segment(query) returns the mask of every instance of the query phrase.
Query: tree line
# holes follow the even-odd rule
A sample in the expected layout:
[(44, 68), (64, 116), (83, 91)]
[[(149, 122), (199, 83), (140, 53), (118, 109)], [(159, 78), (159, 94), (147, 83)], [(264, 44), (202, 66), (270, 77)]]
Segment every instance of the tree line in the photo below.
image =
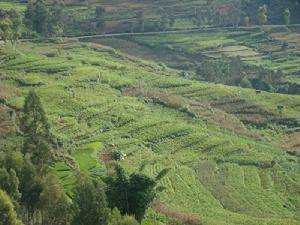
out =
[(0, 149), (0, 224), (7, 225), (118, 225), (138, 225), (144, 217), (147, 209), (161, 188), (157, 186), (158, 181), (168, 172), (164, 170), (154, 179), (149, 177), (138, 171), (128, 175), (116, 160), (114, 167), (114, 174), (106, 177), (91, 176), (73, 167), (72, 171), (76, 178), (71, 194), (66, 192), (60, 181), (53, 171), (53, 165), (61, 160), (59, 154), (65, 153), (61, 144), (51, 132), (51, 128), (39, 97), (35, 91), (30, 91), (25, 101), (19, 124), (22, 133), (14, 138), (22, 139), (22, 144), (15, 151)]
[(285, 79), (285, 75), (280, 69), (276, 71), (266, 68), (262, 66), (250, 65), (242, 61), (242, 60), (239, 56), (235, 57), (227, 57), (223, 55), (219, 58), (215, 59), (204, 59), (200, 64), (196, 66), (196, 72), (198, 76), (207, 81), (217, 83), (222, 83), (228, 85), (240, 86), (244, 88), (253, 88), (253, 89), (271, 92), (287, 94), (300, 94), (300, 85), (290, 82)]

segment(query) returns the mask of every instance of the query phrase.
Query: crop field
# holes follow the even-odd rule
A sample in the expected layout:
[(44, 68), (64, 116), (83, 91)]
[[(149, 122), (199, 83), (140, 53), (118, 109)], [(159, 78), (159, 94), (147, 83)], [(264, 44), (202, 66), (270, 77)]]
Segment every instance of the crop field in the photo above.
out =
[(14, 9), (20, 12), (24, 12), (26, 9), (26, 4), (22, 4), (17, 2), (9, 1), (0, 1), (0, 9), (8, 10), (10, 9)]
[[(197, 64), (204, 58), (219, 58), (223, 56), (232, 57), (239, 56), (244, 62), (264, 67), (276, 71), (279, 69), (291, 80), (298, 82), (300, 71), (299, 40), (299, 32), (295, 29), (288, 30), (284, 27), (278, 27), (276, 28), (268, 27), (263, 30), (251, 28), (245, 28), (234, 31), (224, 30), (205, 32), (196, 32), (184, 34), (170, 34), (148, 35), (132, 37), (112, 38), (107, 38), (92, 40), (97, 43), (101, 43), (115, 47), (124, 52), (146, 59), (156, 60), (158, 62), (162, 62), (171, 67), (185, 70), (188, 69), (193, 73), (193, 67), (187, 65)], [(282, 46), (286, 43), (286, 47)]]
[[(196, 215), (203, 225), (298, 225), (300, 221), (300, 156), (293, 152), (300, 143), (295, 138), (291, 146), (288, 140), (299, 133), (300, 125), (300, 96), (285, 95), (262, 92), (258, 94), (252, 89), (246, 89), (186, 79), (181, 76), (181, 71), (173, 69), (146, 59), (142, 60), (109, 47), (93, 43), (62, 40), (50, 43), (43, 42), (21, 43), (16, 46), (0, 46), (0, 77), (1, 87), (0, 98), (5, 99), (9, 105), (21, 109), (25, 97), (29, 90), (34, 88), (40, 97), (50, 122), (52, 133), (65, 143), (71, 155), (62, 155), (63, 161), (56, 164), (52, 170), (62, 181), (66, 189), (70, 194), (76, 176), (73, 172), (73, 167), (78, 167), (94, 176), (106, 176), (109, 171), (109, 165), (100, 160), (102, 155), (112, 150), (122, 150), (127, 156), (120, 162), (129, 173), (142, 167), (145, 174), (155, 177), (163, 168), (170, 168), (168, 174), (159, 183), (166, 189), (159, 194), (158, 198), (165, 210), (161, 212), (153, 208), (148, 210), (146, 222), (155, 219), (166, 225), (172, 219), (165, 213), (166, 209), (179, 214)], [(153, 37), (136, 38), (138, 43), (143, 43), (163, 46), (169, 44), (177, 51), (184, 39), (183, 51), (194, 54), (198, 51), (207, 51), (214, 46), (221, 48), (223, 52), (235, 52), (241, 50), (249, 53), (245, 57), (264, 53), (252, 50), (250, 43), (238, 50), (239, 41), (219, 33), (209, 42), (208, 37), (195, 34), (187, 36), (179, 35), (172, 39), (167, 36), (159, 38)], [(4, 112), (8, 106), (3, 106), (0, 116), (11, 122)], [(197, 41), (196, 48), (191, 47), (190, 40)], [(278, 104), (284, 107), (283, 113), (278, 111)], [(8, 141), (0, 137), (2, 144)]]

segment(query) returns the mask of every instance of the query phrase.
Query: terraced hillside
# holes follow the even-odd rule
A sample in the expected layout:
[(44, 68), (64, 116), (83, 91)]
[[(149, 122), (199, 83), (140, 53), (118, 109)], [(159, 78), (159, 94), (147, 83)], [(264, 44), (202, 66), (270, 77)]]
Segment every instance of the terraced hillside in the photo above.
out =
[(224, 29), (220, 29), (178, 34), (165, 34), (123, 37), (117, 38), (109, 38), (93, 39), (94, 42), (112, 46), (119, 49), (124, 52), (146, 59), (164, 63), (168, 66), (186, 71), (191, 75), (195, 74), (199, 63), (205, 59), (218, 59), (224, 57), (239, 57), (245, 64), (260, 66), (273, 71), (281, 70), (289, 81), (299, 83), (300, 66), (299, 47), (298, 41), (299, 35), (299, 27), (294, 27), (288, 28), (281, 26), (269, 26), (263, 31), (258, 28)]
[[(300, 221), (300, 159), (296, 152), (300, 144), (294, 136), (299, 135), (300, 125), (300, 96), (283, 95), (264, 92), (258, 93), (254, 90), (208, 83), (183, 78), (180, 71), (149, 61), (138, 59), (101, 44), (57, 41), (56, 43), (22, 43), (16, 47), (0, 46), (0, 75), (1, 123), (11, 128), (4, 136), (0, 135), (0, 148), (13, 149), (19, 142), (13, 134), (18, 128), (18, 112), (22, 107), (24, 98), (30, 89), (34, 88), (41, 98), (51, 125), (53, 134), (58, 137), (64, 148), (69, 150), (70, 154), (63, 154), (53, 170), (62, 180), (66, 189), (71, 193), (74, 180), (72, 169), (77, 166), (93, 175), (108, 176), (110, 172), (110, 155), (113, 150), (122, 150), (127, 156), (121, 162), (128, 172), (140, 170), (153, 177), (164, 168), (170, 169), (167, 175), (159, 182), (166, 189), (160, 193), (155, 203), (148, 211), (145, 222), (154, 221), (158, 224), (173, 224), (187, 217), (195, 218), (205, 225), (298, 225)], [(283, 110), (278, 110), (278, 105), (283, 106)]]
[[(169, 18), (175, 18), (174, 25), (168, 29), (184, 29), (197, 27), (193, 21), (193, 19), (198, 12), (205, 14), (208, 10), (207, 0), (142, 0), (82, 0), (65, 0), (66, 10), (71, 15), (64, 20), (71, 22), (73, 19), (77, 26), (70, 25), (65, 27), (66, 34), (71, 35), (89, 33), (96, 33), (90, 30), (84, 32), (84, 26), (88, 27), (93, 22), (95, 22), (95, 12), (96, 6), (103, 6), (106, 10), (105, 16), (106, 22), (106, 26), (105, 33), (131, 31), (132, 25), (137, 23), (137, 14), (142, 11), (146, 29), (153, 29), (154, 23), (160, 21), (162, 15), (168, 15)], [(282, 13), (287, 8), (291, 9), (291, 24), (300, 23), (299, 10), (300, 6), (298, 0), (290, 0), (286, 1), (278, 0), (270, 2), (269, 0), (254, 0), (252, 1), (245, 1), (241, 7), (242, 15), (249, 16), (253, 24), (258, 24), (257, 17), (257, 10), (259, 6), (267, 4), (269, 8), (269, 12), (268, 17), (271, 24), (284, 24)], [(0, 0), (0, 8), (7, 9), (13, 8), (21, 12), (26, 11), (26, 1), (16, 0)], [(215, 0), (216, 4), (220, 6), (220, 10), (228, 8), (225, 4), (229, 2), (222, 0)], [(240, 21), (240, 25), (243, 25), (243, 16)], [(45, 0), (50, 3), (55, 0)], [(208, 24), (202, 24), (203, 27)]]

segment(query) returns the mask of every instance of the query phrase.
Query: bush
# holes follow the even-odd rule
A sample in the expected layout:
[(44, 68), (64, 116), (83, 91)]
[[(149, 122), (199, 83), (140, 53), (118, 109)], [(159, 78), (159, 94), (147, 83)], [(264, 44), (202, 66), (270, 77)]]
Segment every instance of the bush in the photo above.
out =
[(46, 56), (50, 58), (51, 57), (55, 57), (59, 56), (59, 52), (55, 51), (51, 51), (53, 52), (49, 52), (45, 53)]
[(130, 216), (126, 215), (122, 216), (120, 212), (117, 208), (114, 208), (111, 212), (110, 217), (109, 215), (109, 220), (108, 225), (139, 225), (139, 224), (135, 219), (133, 216)]
[(119, 150), (114, 150), (112, 153), (111, 157), (113, 161), (114, 160), (119, 161), (124, 159), (126, 156), (126, 154)]
[(241, 81), (240, 84), (241, 87), (246, 88), (252, 88), (252, 85), (250, 81), (249, 82), (249, 78), (248, 80), (245, 76)]

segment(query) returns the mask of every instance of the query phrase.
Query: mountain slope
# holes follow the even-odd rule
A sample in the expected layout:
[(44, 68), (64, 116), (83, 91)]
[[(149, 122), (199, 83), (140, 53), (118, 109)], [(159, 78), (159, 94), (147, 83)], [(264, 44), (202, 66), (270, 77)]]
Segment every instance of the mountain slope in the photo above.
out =
[[(181, 78), (181, 71), (170, 69), (152, 62), (140, 60), (134, 57), (122, 54), (115, 50), (104, 46), (90, 43), (67, 42), (47, 43), (28, 43), (19, 44), (16, 48), (1, 46), (0, 80), (7, 93), (0, 96), (5, 100), (6, 106), (2, 105), (4, 114), (13, 108), (21, 109), (27, 91), (34, 87), (41, 98), (52, 127), (52, 131), (66, 147), (71, 148), (72, 156), (64, 155), (64, 162), (57, 163), (54, 171), (63, 181), (67, 190), (71, 191), (74, 178), (71, 167), (74, 163), (94, 175), (106, 176), (109, 171), (109, 165), (104, 158), (114, 150), (122, 150), (128, 156), (120, 163), (130, 172), (141, 169), (150, 176), (155, 176), (162, 168), (171, 168), (166, 177), (160, 182), (166, 189), (158, 195), (158, 200), (168, 209), (176, 212), (196, 215), (205, 224), (260, 225), (299, 224), (300, 218), (300, 160), (299, 156), (290, 154), (280, 147), (289, 130), (299, 129), (299, 107), (300, 97), (268, 93), (256, 94), (255, 90), (213, 84)], [(148, 218), (159, 220), (164, 224), (173, 219), (154, 205), (148, 212)], [(1, 139), (1, 146), (7, 149), (18, 143), (18, 139), (8, 135)], [(282, 120), (293, 121), (290, 125), (280, 125)], [(283, 115), (277, 109), (277, 105), (284, 105)], [(10, 117), (5, 117), (7, 121), (11, 121)], [(260, 127), (254, 124), (265, 124)]]

